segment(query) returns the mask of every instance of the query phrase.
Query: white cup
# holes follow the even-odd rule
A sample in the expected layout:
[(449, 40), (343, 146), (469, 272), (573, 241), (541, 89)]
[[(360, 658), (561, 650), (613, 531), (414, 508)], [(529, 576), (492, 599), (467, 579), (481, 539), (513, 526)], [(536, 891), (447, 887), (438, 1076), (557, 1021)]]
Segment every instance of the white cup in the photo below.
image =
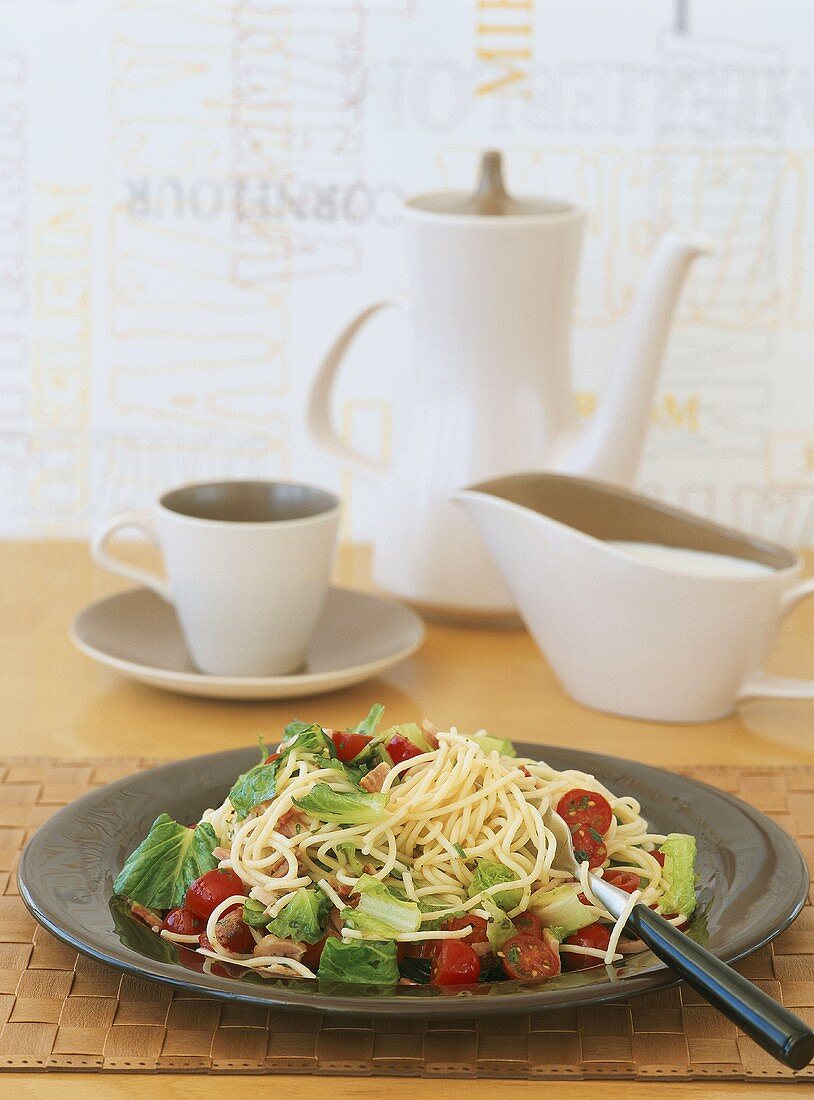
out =
[[(164, 493), (148, 512), (117, 515), (92, 537), (92, 557), (110, 571), (149, 588), (175, 607), (194, 664), (205, 673), (223, 676), (265, 676), (290, 674), (302, 667), (327, 594), (340, 516), (340, 500), (329, 491), (301, 484), (270, 481), (227, 481), (183, 486)], [(129, 528), (143, 532), (162, 552), (167, 580), (115, 558), (108, 551), (109, 540), (120, 530)]]

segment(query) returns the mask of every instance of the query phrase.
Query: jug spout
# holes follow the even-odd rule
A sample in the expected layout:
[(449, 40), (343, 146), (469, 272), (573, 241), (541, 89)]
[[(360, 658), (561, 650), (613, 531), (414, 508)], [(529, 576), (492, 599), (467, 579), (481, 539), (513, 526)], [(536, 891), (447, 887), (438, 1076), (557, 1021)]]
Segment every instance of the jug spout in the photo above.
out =
[(576, 473), (621, 485), (631, 485), (635, 479), (649, 423), (661, 364), (675, 308), (690, 265), (695, 258), (711, 251), (706, 242), (694, 235), (671, 232), (661, 238), (652, 257), (645, 280), (635, 300), (613, 368), (609, 385), (601, 402), (595, 423), (578, 440), (558, 468), (567, 473)]

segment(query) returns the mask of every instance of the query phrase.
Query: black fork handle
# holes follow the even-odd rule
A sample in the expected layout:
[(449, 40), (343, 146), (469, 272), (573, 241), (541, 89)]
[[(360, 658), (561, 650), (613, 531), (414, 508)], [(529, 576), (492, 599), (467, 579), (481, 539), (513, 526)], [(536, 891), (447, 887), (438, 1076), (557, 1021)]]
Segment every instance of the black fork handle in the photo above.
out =
[(646, 906), (636, 904), (625, 927), (634, 931), (647, 946), (724, 1015), (734, 1022), (760, 1046), (779, 1061), (795, 1070), (805, 1068), (814, 1057), (814, 1032), (798, 1017), (779, 1004), (728, 965), (717, 958)]

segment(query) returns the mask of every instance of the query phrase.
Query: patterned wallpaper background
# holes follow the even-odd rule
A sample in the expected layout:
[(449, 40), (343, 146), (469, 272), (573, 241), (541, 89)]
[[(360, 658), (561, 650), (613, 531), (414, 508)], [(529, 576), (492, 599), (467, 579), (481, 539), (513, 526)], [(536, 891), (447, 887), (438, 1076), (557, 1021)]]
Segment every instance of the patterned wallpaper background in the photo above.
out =
[[(405, 194), (442, 187), (469, 187), (481, 147), (503, 148), (513, 190), (569, 197), (591, 211), (576, 316), (574, 367), (580, 415), (593, 415), (631, 298), (657, 234), (673, 224), (701, 231), (715, 244), (715, 256), (698, 263), (685, 292), (655, 405), (640, 485), (712, 517), (785, 540), (814, 545), (814, 32), (808, 0), (198, 0), (0, 0), (0, 534), (79, 536), (114, 509), (144, 504), (156, 490), (187, 479), (248, 473), (308, 479), (342, 489), (350, 500), (345, 535), (366, 539), (375, 525), (378, 487), (319, 453), (304, 429), (304, 398), (322, 351), (351, 312), (370, 298), (402, 289), (399, 202)], [(376, 322), (359, 343), (342, 381), (338, 414), (349, 438), (374, 454), (385, 448), (400, 397), (410, 392), (404, 321), (393, 314)]]

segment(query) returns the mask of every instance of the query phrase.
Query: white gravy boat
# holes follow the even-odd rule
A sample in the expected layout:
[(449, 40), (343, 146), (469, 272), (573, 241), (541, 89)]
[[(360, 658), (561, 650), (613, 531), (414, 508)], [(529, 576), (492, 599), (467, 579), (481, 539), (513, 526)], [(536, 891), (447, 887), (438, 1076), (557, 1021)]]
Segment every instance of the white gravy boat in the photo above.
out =
[[(814, 579), (799, 582), (803, 560), (794, 552), (713, 523), (639, 494), (580, 477), (535, 473), (513, 475), (480, 483), (455, 495), (474, 522), (500, 570), (529, 629), (569, 695), (590, 708), (640, 719), (673, 722), (704, 722), (729, 714), (741, 698), (767, 696), (786, 699), (814, 699), (814, 681), (773, 676), (762, 670), (781, 620), (805, 595), (814, 594)], [(719, 556), (722, 568), (708, 573), (687, 571), (677, 553), (673, 567), (667, 550), (657, 562), (659, 547), (695, 552)], [(613, 543), (646, 543), (654, 560), (647, 560)]]

